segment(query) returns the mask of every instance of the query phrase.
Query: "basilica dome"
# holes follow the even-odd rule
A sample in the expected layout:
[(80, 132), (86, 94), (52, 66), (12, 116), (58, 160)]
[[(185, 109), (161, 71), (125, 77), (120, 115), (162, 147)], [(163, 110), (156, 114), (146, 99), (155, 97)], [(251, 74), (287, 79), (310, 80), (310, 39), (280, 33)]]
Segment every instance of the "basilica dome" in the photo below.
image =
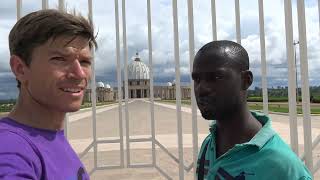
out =
[(105, 87), (103, 82), (98, 82), (96, 86), (99, 88), (104, 88)]
[(104, 88), (105, 87), (107, 89), (111, 89), (111, 86), (109, 84), (105, 84)]
[(131, 80), (139, 80), (146, 79), (146, 80), (150, 79), (149, 71), (150, 71), (148, 66), (144, 63), (141, 60), (138, 54), (139, 53), (137, 53), (135, 58), (133, 62), (131, 62), (128, 66), (128, 79)]

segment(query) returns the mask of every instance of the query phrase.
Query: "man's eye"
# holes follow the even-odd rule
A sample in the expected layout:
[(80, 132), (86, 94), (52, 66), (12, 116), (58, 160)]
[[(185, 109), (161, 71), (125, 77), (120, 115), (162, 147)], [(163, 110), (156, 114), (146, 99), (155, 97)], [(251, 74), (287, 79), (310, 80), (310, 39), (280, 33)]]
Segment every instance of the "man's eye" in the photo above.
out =
[(83, 65), (89, 65), (87, 66), (91, 65), (91, 61), (84, 60), (79, 62)]
[(221, 76), (215, 76), (215, 79), (218, 80), (222, 80), (224, 78)]
[(62, 57), (52, 57), (51, 60), (58, 61), (63, 61), (61, 62), (66, 61), (66, 59)]

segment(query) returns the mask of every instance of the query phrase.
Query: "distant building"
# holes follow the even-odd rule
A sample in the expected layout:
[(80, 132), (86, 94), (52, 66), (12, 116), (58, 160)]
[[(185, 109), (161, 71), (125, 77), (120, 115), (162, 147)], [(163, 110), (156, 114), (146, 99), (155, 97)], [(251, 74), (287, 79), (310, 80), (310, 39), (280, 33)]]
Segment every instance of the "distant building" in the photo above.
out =
[[(109, 84), (105, 84), (102, 82), (98, 82), (96, 88), (96, 92), (97, 102), (103, 102), (114, 101), (115, 99), (113, 90)], [(92, 92), (90, 88), (87, 88), (84, 97), (84, 101), (87, 102), (91, 102), (91, 94)]]
[[(150, 71), (148, 66), (144, 63), (142, 61), (137, 52), (137, 54), (133, 61), (128, 66), (128, 98), (150, 98)], [(113, 88), (108, 84), (104, 84), (103, 82), (98, 82), (96, 88), (96, 92), (97, 102), (116, 101), (118, 98), (118, 91), (117, 87)], [(176, 85), (174, 80), (173, 82), (169, 82), (163, 86), (154, 86), (154, 97), (161, 99), (172, 99), (172, 100), (176, 98)], [(190, 86), (181, 86), (181, 99), (189, 99), (191, 96), (191, 91)], [(85, 93), (84, 100), (86, 102), (91, 102), (91, 90), (92, 89), (88, 88)], [(123, 99), (125, 96), (123, 86), (122, 91)]]
[[(138, 53), (136, 53), (136, 56), (134, 60), (128, 66), (128, 93), (129, 98), (149, 98), (150, 96), (150, 71), (148, 66), (144, 63), (141, 60)], [(124, 95), (124, 90), (123, 93)]]
[[(175, 81), (171, 82), (168, 82), (166, 86), (154, 86), (154, 98), (167, 99), (171, 99), (169, 100), (176, 99), (176, 86)], [(181, 99), (190, 99), (191, 97), (191, 91), (190, 86), (180, 86), (181, 92)]]

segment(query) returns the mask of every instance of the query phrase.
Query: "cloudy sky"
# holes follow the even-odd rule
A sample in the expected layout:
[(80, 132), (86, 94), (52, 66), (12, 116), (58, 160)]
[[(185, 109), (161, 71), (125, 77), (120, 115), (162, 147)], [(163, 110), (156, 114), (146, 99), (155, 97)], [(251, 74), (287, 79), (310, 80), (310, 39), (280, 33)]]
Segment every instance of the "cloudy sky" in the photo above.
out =
[[(175, 70), (173, 44), (172, 5), (171, 0), (152, 0), (152, 24), (154, 83), (164, 83), (175, 79)], [(283, 0), (269, 0), (264, 2), (267, 69), (269, 87), (282, 86), (287, 86), (287, 67), (284, 14)], [(95, 55), (96, 65), (96, 80), (116, 86), (116, 54), (114, 6), (114, 0), (93, 0), (93, 17), (95, 28), (99, 31), (98, 38), (99, 48)], [(14, 0), (2, 0), (0, 10), (0, 99), (14, 98), (17, 96), (16, 83), (13, 75), (10, 70), (9, 63), (8, 36), (10, 30), (16, 21), (16, 5)], [(254, 74), (254, 86), (261, 86), (260, 49), (258, 15), (258, 0), (241, 0), (240, 4), (242, 44), (248, 51), (250, 58), (250, 67)], [(148, 65), (147, 5), (146, 0), (127, 0), (126, 6), (127, 20), (127, 37), (129, 64), (137, 51), (143, 60)], [(305, 0), (306, 14), (309, 71), (310, 85), (320, 85), (320, 72), (319, 24), (318, 5), (316, 0)], [(206, 43), (212, 40), (211, 19), (210, 0), (194, 0), (195, 46), (196, 50)], [(178, 0), (180, 59), (181, 80), (185, 82), (189, 81), (189, 62), (187, 0)], [(217, 35), (219, 39), (236, 40), (235, 27), (234, 0), (216, 0), (217, 18)], [(67, 9), (75, 9), (83, 15), (88, 15), (87, 0), (66, 0)], [(30, 12), (41, 9), (41, 0), (23, 0), (22, 13), (24, 15)], [(298, 40), (297, 12), (296, 1), (293, 0), (293, 15), (294, 39)], [(58, 0), (49, 0), (49, 7), (55, 9), (58, 5)], [(122, 26), (120, 25), (120, 33), (122, 41)], [(122, 2), (119, 0), (119, 8)], [(299, 66), (299, 58), (297, 61)]]

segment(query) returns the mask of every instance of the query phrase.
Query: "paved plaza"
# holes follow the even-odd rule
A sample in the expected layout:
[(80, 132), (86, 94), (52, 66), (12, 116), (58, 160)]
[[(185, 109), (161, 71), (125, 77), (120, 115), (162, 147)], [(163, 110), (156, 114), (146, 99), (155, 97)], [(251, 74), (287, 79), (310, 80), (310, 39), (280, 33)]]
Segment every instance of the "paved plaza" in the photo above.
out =
[[(173, 155), (178, 159), (177, 126), (176, 109), (174, 104), (165, 104), (155, 102), (154, 110), (155, 114), (155, 129), (156, 139)], [(91, 109), (83, 109), (77, 112), (69, 114), (68, 134), (68, 138), (77, 153), (82, 153), (93, 140), (92, 115)], [(146, 100), (140, 99), (132, 100), (128, 103), (129, 121), (129, 132), (130, 138), (147, 138), (151, 137), (151, 126), (150, 103)], [(96, 180), (104, 180), (108, 179), (127, 180), (149, 179), (150, 180), (167, 179), (159, 173), (156, 168), (151, 167), (149, 168), (125, 168), (119, 169), (97, 170), (92, 173), (91, 179)], [(97, 127), (96, 131), (98, 140), (119, 139), (119, 115), (118, 104), (97, 107)], [(183, 132), (183, 145), (185, 166), (189, 166), (192, 162), (192, 124), (191, 107), (183, 105), (181, 109), (182, 110)], [(119, 165), (120, 161), (120, 147), (119, 143), (114, 143), (110, 144), (98, 144), (98, 166), (107, 165)], [(170, 175), (171, 179), (178, 179), (178, 164), (160, 148), (156, 145), (156, 164), (159, 169)], [(131, 163), (152, 163), (151, 145), (150, 142), (130, 143), (131, 157)], [(273, 127), (288, 144), (290, 142), (289, 117), (285, 114), (270, 114)], [(199, 146), (208, 133), (208, 121), (204, 120), (198, 110), (197, 120), (198, 128)], [(312, 116), (312, 137), (313, 139), (320, 134), (320, 116)], [(91, 149), (82, 159), (89, 173), (94, 166), (93, 157), (93, 150)], [(303, 136), (302, 117), (298, 115), (299, 148), (299, 153), (303, 153)], [(320, 159), (320, 148), (318, 145), (313, 152), (314, 164)], [(185, 171), (185, 179), (189, 180), (193, 179), (193, 172), (191, 169), (189, 172)], [(125, 118), (123, 113), (123, 122), (124, 142), (125, 140)], [(315, 179), (320, 179), (320, 170), (315, 175)], [(124, 143), (124, 150), (126, 153), (126, 147)], [(0, 115), (5, 117), (5, 114)]]
[[(178, 158), (177, 127), (176, 109), (174, 104), (165, 104), (155, 102), (154, 110), (156, 139), (171, 153)], [(81, 153), (93, 141), (92, 114), (91, 109), (86, 109), (78, 112), (69, 114), (68, 137), (72, 145), (75, 149), (77, 153)], [(151, 126), (150, 103), (146, 100), (140, 99), (132, 100), (128, 103), (129, 121), (129, 134), (130, 138), (151, 138)], [(97, 126), (96, 132), (98, 140), (104, 140), (119, 139), (119, 115), (118, 104), (97, 108)], [(95, 170), (90, 178), (99, 180), (108, 179), (167, 179), (161, 175), (157, 169), (152, 168), (127, 168), (119, 169)], [(183, 105), (182, 109), (184, 158), (185, 166), (189, 166), (192, 162), (192, 123), (191, 108)], [(119, 165), (120, 161), (120, 147), (119, 143), (98, 144), (98, 165)], [(130, 144), (131, 163), (152, 163), (151, 142), (139, 142)], [(156, 164), (159, 169), (170, 175), (171, 179), (178, 179), (178, 164), (160, 148), (156, 145)], [(273, 127), (288, 144), (290, 140), (289, 119), (288, 115), (276, 114), (270, 114)], [(199, 146), (208, 133), (208, 127), (209, 123), (203, 119), (198, 110), (198, 128)], [(313, 140), (320, 132), (320, 116), (312, 116), (312, 134)], [(93, 159), (93, 150), (90, 150), (82, 159), (88, 171), (92, 170), (94, 164)], [(300, 155), (303, 150), (303, 138), (302, 117), (298, 116), (298, 123)], [(318, 146), (313, 152), (314, 163), (320, 159), (320, 149)], [(193, 173), (191, 169), (189, 172), (185, 171), (185, 179), (193, 179)], [(125, 139), (125, 117), (123, 112), (123, 123), (124, 141)], [(314, 179), (320, 179), (320, 174), (318, 171)]]

